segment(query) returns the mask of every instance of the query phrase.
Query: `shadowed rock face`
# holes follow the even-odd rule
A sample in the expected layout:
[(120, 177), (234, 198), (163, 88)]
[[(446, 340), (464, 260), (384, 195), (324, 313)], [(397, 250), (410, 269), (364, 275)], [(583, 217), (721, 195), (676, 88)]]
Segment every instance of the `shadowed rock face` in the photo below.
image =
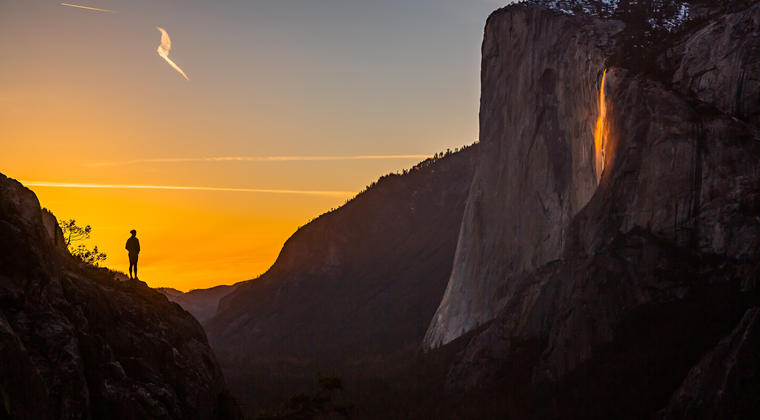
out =
[(40, 208), (36, 195), (17, 182), (0, 174), (0, 396), (0, 418), (28, 419), (99, 418), (122, 419), (150, 418), (169, 419), (210, 419), (241, 418), (239, 410), (227, 391), (224, 379), (200, 325), (185, 311), (139, 281), (118, 282), (108, 270), (84, 266), (74, 261), (64, 248), (61, 233), (53, 216)]
[(760, 100), (756, 97), (760, 89), (760, 31), (760, 15), (756, 7), (745, 13), (732, 13), (717, 19), (711, 19), (701, 28), (675, 45), (666, 58), (678, 58), (675, 72), (672, 79), (675, 88), (684, 95), (694, 95), (698, 100), (712, 105), (722, 112), (746, 120), (756, 127), (760, 122)]
[(757, 379), (760, 369), (760, 308), (754, 307), (749, 309), (733, 331), (726, 337), (694, 367), (675, 394), (666, 410), (661, 414), (664, 419), (677, 418), (708, 419), (737, 417), (737, 413), (748, 416), (760, 412), (760, 388)]

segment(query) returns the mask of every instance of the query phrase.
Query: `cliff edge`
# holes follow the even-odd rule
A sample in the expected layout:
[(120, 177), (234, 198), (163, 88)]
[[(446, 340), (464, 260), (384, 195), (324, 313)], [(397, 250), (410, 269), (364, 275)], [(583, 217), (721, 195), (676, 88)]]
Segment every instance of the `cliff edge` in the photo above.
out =
[(224, 379), (202, 328), (192, 316), (140, 281), (118, 281), (110, 271), (80, 264), (70, 256), (64, 247), (61, 233), (54, 215), (41, 209), (35, 194), (17, 182), (0, 174), (0, 396), (0, 418), (25, 419), (81, 419), (98, 418), (121, 419), (149, 418), (162, 419), (241, 419), (239, 409), (227, 390)]

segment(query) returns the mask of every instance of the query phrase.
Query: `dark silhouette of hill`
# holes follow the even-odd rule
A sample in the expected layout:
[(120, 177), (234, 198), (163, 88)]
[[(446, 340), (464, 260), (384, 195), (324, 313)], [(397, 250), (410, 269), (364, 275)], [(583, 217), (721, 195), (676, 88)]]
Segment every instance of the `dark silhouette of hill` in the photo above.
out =
[(188, 292), (184, 292), (171, 288), (157, 288), (156, 290), (167, 297), (171, 301), (177, 303), (193, 315), (196, 319), (202, 323), (214, 316), (216, 313), (221, 299), (236, 289), (237, 285), (223, 285), (205, 289), (196, 289)]
[(200, 324), (183, 309), (137, 280), (118, 281), (125, 276), (104, 269), (86, 265), (68, 254), (61, 231), (54, 216), (41, 208), (35, 194), (17, 182), (0, 174), (0, 396), (0, 419), (235, 419), (241, 417), (239, 409), (227, 389), (224, 378)]
[(319, 217), (300, 229), (287, 241), (273, 266), (261, 278), (238, 284), (236, 290), (222, 299), (217, 315), (205, 323), (205, 328), (231, 385), (249, 407), (288, 396), (300, 387), (309, 387), (317, 371), (338, 373), (350, 384), (389, 375), (397, 366), (413, 360), (430, 319), (443, 293), (450, 271), (466, 196), (471, 181), (477, 145), (425, 162), (404, 173), (385, 176), (340, 208)]

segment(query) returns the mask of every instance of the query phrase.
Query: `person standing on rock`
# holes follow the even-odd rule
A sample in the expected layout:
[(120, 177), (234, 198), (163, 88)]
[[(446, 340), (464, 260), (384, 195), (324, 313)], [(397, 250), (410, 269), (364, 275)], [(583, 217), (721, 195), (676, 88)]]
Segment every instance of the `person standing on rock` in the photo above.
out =
[[(130, 279), (137, 279), (137, 267), (138, 257), (140, 250), (140, 245), (139, 241), (136, 236), (136, 230), (130, 230), (131, 236), (127, 241), (125, 247), (128, 252), (129, 260), (129, 271)], [(134, 268), (134, 278), (132, 275), (133, 266)]]

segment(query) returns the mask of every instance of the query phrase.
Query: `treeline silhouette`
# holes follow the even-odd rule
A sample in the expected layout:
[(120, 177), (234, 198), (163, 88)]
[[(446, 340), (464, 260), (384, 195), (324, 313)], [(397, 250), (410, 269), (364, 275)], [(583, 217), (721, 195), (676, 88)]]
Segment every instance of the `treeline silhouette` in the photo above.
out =
[(339, 375), (318, 375), (316, 379), (316, 389), (310, 392), (299, 392), (289, 396), (277, 409), (262, 409), (257, 411), (254, 417), (255, 420), (278, 420), (301, 419), (327, 418), (333, 415), (337, 415), (343, 418), (350, 418), (355, 405), (346, 400), (343, 381)]
[(396, 395), (397, 379), (413, 365), (424, 334), (442, 297), (450, 274), (463, 213), (478, 153), (475, 145), (436, 154), (404, 172), (387, 175), (373, 183), (342, 207), (326, 213), (295, 232), (285, 243), (275, 263), (264, 275), (243, 284), (223, 299), (215, 316), (203, 324), (231, 387), (249, 412), (267, 408), (276, 413), (294, 392), (310, 389), (317, 372), (334, 372), (340, 376), (352, 402), (364, 408), (375, 396)]
[(398, 177), (417, 173), (432, 166), (442, 159), (446, 158), (455, 154), (469, 149), (479, 144), (479, 140), (473, 143), (452, 149), (448, 148), (444, 151), (436, 153), (431, 157), (424, 160), (407, 169), (396, 172), (392, 172), (382, 176), (368, 185), (361, 191), (354, 196), (348, 199), (340, 206), (331, 208), (327, 211), (311, 219), (304, 225), (299, 226), (299, 229), (315, 221), (328, 214), (332, 213), (363, 195), (380, 184), (385, 182), (390, 179)]

